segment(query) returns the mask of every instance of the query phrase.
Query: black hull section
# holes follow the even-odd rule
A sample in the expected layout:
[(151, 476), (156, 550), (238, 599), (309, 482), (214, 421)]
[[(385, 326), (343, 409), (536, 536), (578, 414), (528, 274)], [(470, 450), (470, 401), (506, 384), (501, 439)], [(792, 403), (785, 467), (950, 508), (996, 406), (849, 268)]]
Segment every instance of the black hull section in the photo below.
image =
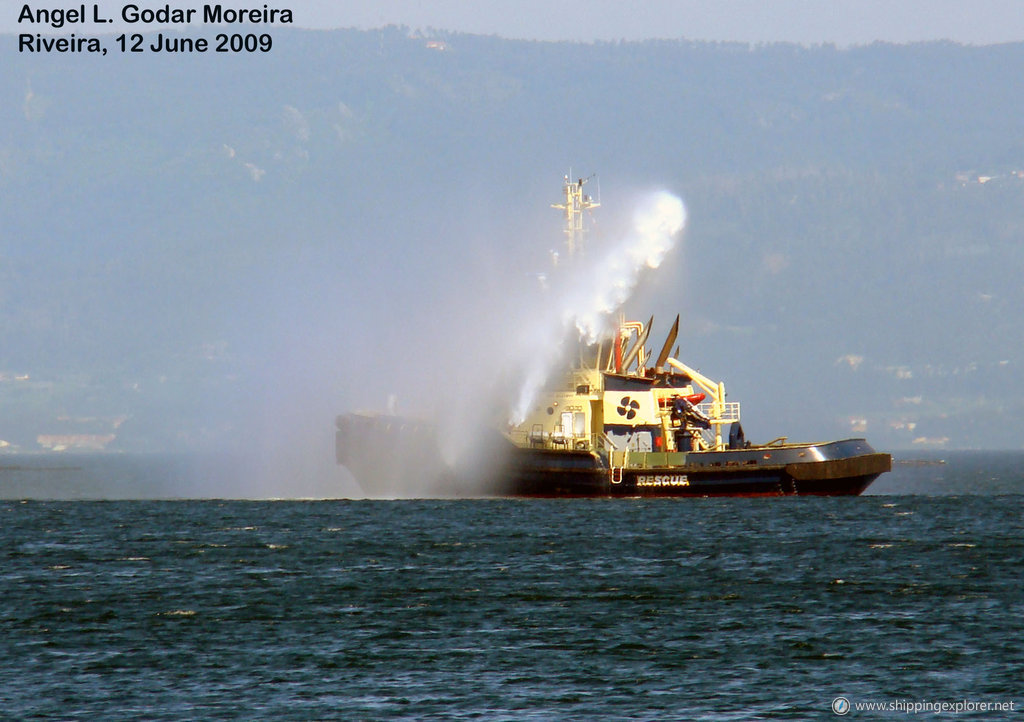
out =
[(498, 496), (555, 498), (570, 497), (615, 498), (709, 497), (766, 497), (799, 495), (844, 496), (860, 495), (879, 475), (891, 469), (891, 455), (876, 452), (862, 439), (852, 439), (825, 444), (797, 445), (687, 454), (683, 464), (615, 467), (606, 466), (600, 457), (586, 452), (557, 452), (542, 450), (518, 449), (502, 481)]
[(446, 465), (439, 456), (436, 430), (432, 425), (392, 416), (368, 416), (351, 414), (337, 418), (336, 460), (348, 468), (368, 495), (384, 497), (536, 497), (547, 498), (728, 497), (812, 495), (860, 495), (879, 475), (891, 469), (891, 456), (876, 451), (862, 438), (819, 444), (792, 444), (679, 454), (614, 452), (609, 455), (583, 450), (516, 447), (499, 435), (484, 440), (472, 462), (457, 470)]

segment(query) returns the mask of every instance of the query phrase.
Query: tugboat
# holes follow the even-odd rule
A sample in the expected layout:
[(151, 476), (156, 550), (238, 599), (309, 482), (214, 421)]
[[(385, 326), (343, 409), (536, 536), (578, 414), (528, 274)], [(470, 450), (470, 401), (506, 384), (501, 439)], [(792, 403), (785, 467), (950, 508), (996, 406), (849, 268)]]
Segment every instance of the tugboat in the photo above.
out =
[[(434, 425), (393, 415), (347, 414), (337, 417), (336, 456), (367, 490), (381, 477), (402, 475), (402, 468), (426, 471), (438, 481), (434, 491), (446, 494), (509, 497), (668, 497), (831, 495), (859, 495), (881, 474), (891, 469), (891, 455), (877, 452), (862, 437), (819, 443), (789, 443), (784, 436), (762, 445), (747, 442), (740, 421), (740, 403), (727, 401), (724, 383), (710, 379), (671, 355), (679, 329), (678, 315), (656, 357), (646, 349), (653, 323), (626, 322), (621, 315), (614, 333), (594, 343), (579, 343), (572, 365), (538, 391), (525, 414), (488, 443), (484, 472), (476, 475), (487, 483), (470, 485), (441, 461)], [(598, 205), (584, 193), (585, 180), (564, 178), (564, 203), (552, 206), (564, 210), (570, 258), (581, 244), (584, 212)]]

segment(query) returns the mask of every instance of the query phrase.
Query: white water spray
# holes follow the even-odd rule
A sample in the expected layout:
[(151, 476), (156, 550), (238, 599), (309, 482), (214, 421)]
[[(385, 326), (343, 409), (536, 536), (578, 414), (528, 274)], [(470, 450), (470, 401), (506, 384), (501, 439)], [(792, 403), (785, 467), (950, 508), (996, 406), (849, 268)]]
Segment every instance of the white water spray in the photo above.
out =
[(632, 231), (595, 263), (583, 264), (557, 280), (550, 290), (552, 300), (561, 310), (561, 314), (532, 328), (530, 343), (531, 355), (527, 362), (522, 386), (511, 415), (511, 422), (516, 425), (525, 419), (541, 386), (545, 383), (561, 352), (560, 345), (567, 328), (576, 327), (582, 340), (592, 344), (607, 328), (609, 316), (631, 297), (645, 268), (654, 269), (659, 267), (685, 226), (686, 212), (682, 200), (671, 193), (659, 191), (644, 198), (635, 211)]

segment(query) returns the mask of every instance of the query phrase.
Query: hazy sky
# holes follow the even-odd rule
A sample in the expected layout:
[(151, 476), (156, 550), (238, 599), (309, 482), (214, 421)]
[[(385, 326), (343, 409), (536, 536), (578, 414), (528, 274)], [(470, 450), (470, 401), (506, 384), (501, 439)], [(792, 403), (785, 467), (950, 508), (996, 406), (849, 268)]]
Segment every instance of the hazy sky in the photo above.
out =
[[(317, 28), (356, 27), (365, 29), (392, 24), (405, 25), (417, 30), (431, 28), (524, 39), (581, 41), (658, 38), (678, 38), (754, 42), (788, 41), (809, 44), (829, 42), (845, 45), (870, 43), (874, 41), (905, 42), (947, 39), (970, 44), (986, 44), (1024, 40), (1024, 3), (1019, 0), (715, 0), (641, 0), (632, 4), (616, 0), (428, 0), (268, 0), (269, 7), (292, 9), (297, 26)], [(0, 31), (27, 32), (26, 25), (17, 25), (17, 16), (24, 4), (18, 0), (0, 0)], [(115, 17), (126, 3), (120, 0), (99, 0), (100, 9)], [(198, 7), (203, 4), (194, 0), (180, 0), (171, 7)], [(139, 0), (135, 4), (145, 7), (161, 7), (165, 4)], [(64, 28), (63, 32), (84, 31), (81, 25)], [(35, 3), (33, 7), (50, 7), (54, 3)], [(260, 7), (261, 3), (240, 3), (246, 7)], [(34, 26), (34, 33), (46, 29)]]
[(300, 7), (310, 25), (371, 27), (393, 23), (419, 27), (432, 27), (528, 39), (585, 41), (666, 37), (714, 40), (824, 42), (855, 44), (881, 40), (899, 42), (944, 39), (983, 44), (1024, 39), (1024, 4), (1017, 0), (775, 0), (642, 0), (633, 4), (615, 0), (520, 0), (502, 2), (495, 0), (434, 0), (425, 3), (406, 0), (311, 0)]

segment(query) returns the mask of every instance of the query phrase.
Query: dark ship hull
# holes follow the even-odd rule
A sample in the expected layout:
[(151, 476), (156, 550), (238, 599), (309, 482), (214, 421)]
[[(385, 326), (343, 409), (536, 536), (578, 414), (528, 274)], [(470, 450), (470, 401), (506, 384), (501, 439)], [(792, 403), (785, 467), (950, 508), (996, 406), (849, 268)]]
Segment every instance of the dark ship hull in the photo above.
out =
[(500, 491), (506, 496), (551, 498), (566, 497), (763, 497), (805, 495), (828, 496), (852, 496), (861, 494), (878, 476), (891, 468), (891, 455), (875, 452), (864, 439), (850, 439), (822, 444), (800, 444), (678, 454), (656, 453), (632, 454), (627, 466), (612, 466), (597, 455), (586, 451), (515, 450), (501, 479)]
[(879, 475), (891, 469), (891, 455), (876, 452), (864, 439), (850, 439), (819, 444), (761, 445), (748, 448), (693, 452), (596, 452), (584, 450), (518, 447), (499, 438), (488, 441), (485, 466), (472, 479), (444, 464), (437, 453), (436, 430), (432, 425), (399, 417), (350, 414), (337, 417), (336, 460), (347, 467), (367, 494), (374, 496), (411, 495), (464, 497), (583, 498), (763, 497), (803, 495), (846, 496), (860, 495)]

